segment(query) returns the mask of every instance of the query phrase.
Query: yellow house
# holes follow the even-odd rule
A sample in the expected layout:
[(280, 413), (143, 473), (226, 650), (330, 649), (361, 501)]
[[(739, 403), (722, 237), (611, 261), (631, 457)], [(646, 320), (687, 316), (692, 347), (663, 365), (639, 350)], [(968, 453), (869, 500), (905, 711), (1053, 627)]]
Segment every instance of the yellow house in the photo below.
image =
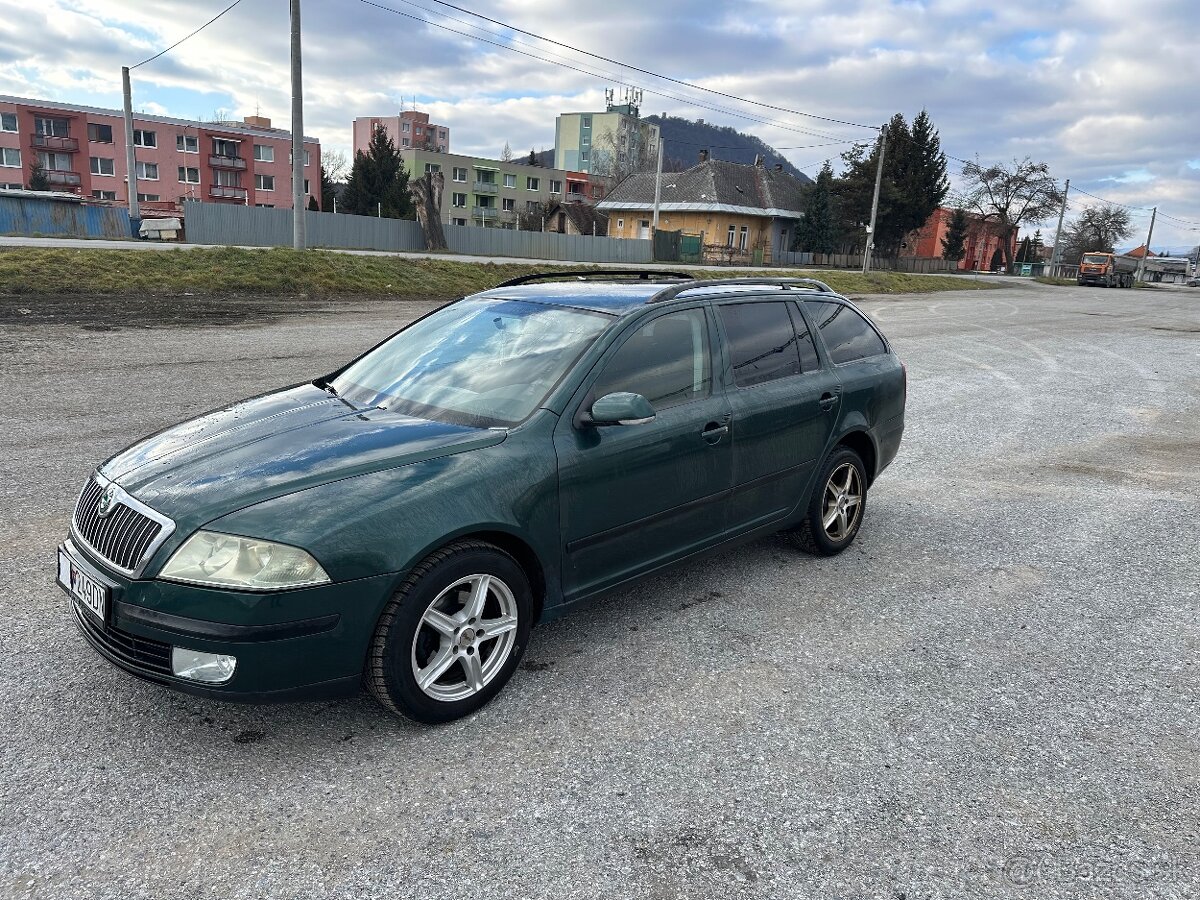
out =
[[(769, 170), (759, 163), (751, 165), (708, 159), (704, 153), (699, 164), (683, 172), (663, 173), (659, 206), (659, 231), (680, 231), (686, 236), (698, 237), (705, 262), (744, 264), (769, 263), (775, 254), (789, 250), (803, 206), (803, 183), (776, 167)], [(656, 173), (635, 173), (618, 184), (597, 207), (609, 218), (608, 236), (618, 238), (651, 238)]]

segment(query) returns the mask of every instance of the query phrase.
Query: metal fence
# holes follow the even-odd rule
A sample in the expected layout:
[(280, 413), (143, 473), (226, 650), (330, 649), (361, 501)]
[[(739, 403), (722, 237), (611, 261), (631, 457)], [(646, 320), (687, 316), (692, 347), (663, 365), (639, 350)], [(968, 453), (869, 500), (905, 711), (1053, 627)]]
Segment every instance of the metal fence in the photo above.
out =
[(83, 204), (77, 200), (30, 196), (27, 191), (22, 195), (0, 195), (0, 234), (35, 235), (128, 239), (131, 235), (131, 225), (127, 209), (100, 205)]
[[(520, 231), (507, 229), (448, 225), (444, 227), (449, 252), (475, 256), (494, 256), (601, 263), (644, 263), (652, 261), (651, 241)], [(186, 240), (193, 243), (242, 246), (292, 246), (293, 219), (291, 210), (247, 207), (229, 204), (187, 203), (185, 209)], [(305, 211), (306, 242), (310, 247), (391, 251), (419, 251), (425, 249), (420, 225), (414, 221)]]
[[(773, 265), (790, 268), (814, 266), (825, 266), (833, 268), (860, 268), (862, 264), (862, 254), (827, 254), (807, 252), (783, 252), (774, 254)], [(959, 272), (959, 262), (937, 258), (928, 258), (906, 257), (892, 258), (873, 256), (871, 264), (872, 269), (916, 273)]]

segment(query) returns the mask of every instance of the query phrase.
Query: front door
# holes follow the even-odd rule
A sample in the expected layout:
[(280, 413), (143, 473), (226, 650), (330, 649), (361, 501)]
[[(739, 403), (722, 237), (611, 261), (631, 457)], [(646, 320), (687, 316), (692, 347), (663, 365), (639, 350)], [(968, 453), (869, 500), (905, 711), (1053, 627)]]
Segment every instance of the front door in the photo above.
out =
[[(638, 324), (598, 364), (590, 389), (565, 413), (554, 434), (560, 474), (560, 521), (563, 544), (563, 590), (568, 601), (589, 595), (718, 540), (724, 528), (724, 505), (729, 496), (732, 474), (728, 404), (723, 392), (714, 386), (710, 318), (703, 305), (669, 312)], [(655, 420), (643, 424), (596, 426), (580, 424), (577, 415), (600, 396), (621, 391), (643, 394), (656, 409)]]
[(807, 499), (807, 486), (815, 466), (822, 457), (837, 419), (841, 395), (840, 378), (828, 367), (822, 369), (812, 338), (797, 306), (791, 302), (774, 299), (726, 303), (715, 308), (725, 334), (729, 357), (729, 387), (734, 443), (734, 487), (726, 521), (732, 534), (784, 518)]

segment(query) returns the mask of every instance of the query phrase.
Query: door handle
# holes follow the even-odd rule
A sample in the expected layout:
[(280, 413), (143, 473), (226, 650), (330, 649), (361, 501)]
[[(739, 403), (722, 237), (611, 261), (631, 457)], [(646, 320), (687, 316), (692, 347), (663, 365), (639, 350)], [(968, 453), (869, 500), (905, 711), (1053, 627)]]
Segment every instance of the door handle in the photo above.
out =
[(831, 409), (836, 405), (840, 398), (840, 396), (826, 391), (819, 399), (819, 406), (823, 411), (827, 411)]
[(723, 436), (729, 432), (729, 428), (728, 424), (720, 424), (716, 422), (710, 422), (704, 428), (701, 433), (702, 438), (709, 444), (715, 444), (719, 442)]

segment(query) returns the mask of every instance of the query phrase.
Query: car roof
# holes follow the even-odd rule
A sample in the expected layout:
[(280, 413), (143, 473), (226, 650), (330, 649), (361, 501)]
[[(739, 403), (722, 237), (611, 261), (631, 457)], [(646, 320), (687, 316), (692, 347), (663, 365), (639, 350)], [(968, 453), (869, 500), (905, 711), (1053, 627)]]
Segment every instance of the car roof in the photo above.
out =
[[(624, 282), (586, 280), (568, 281), (564, 280), (498, 287), (471, 296), (475, 298), (500, 298), (558, 305), (617, 315), (621, 315), (644, 307), (648, 300), (666, 288), (686, 286), (687, 282), (676, 280), (652, 281), (643, 280)], [(746, 284), (731, 280), (728, 285), (699, 284), (678, 296), (679, 300), (718, 295), (731, 295), (749, 293), (772, 293), (776, 292), (806, 296), (818, 296), (822, 299), (841, 299), (840, 295), (813, 290), (765, 284)]]

